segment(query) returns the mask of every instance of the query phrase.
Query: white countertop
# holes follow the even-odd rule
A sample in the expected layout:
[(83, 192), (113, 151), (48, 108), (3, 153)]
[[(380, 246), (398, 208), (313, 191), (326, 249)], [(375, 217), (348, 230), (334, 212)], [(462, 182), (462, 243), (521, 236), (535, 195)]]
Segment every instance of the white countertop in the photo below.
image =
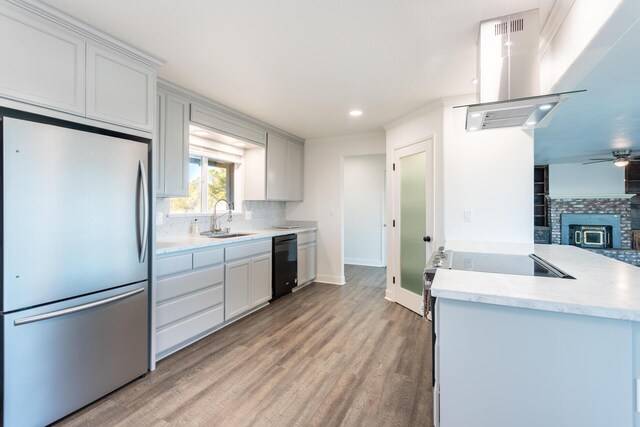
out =
[(156, 241), (156, 254), (161, 255), (176, 252), (230, 244), (234, 243), (254, 240), (295, 233), (297, 234), (314, 231), (318, 228), (299, 227), (301, 228), (285, 229), (249, 230), (245, 231), (232, 231), (232, 233), (251, 233), (250, 235), (230, 238), (211, 238), (202, 236), (185, 236), (161, 238)]
[(640, 268), (575, 247), (566, 245), (472, 244), (452, 244), (448, 242), (447, 249), (465, 251), (522, 254), (534, 253), (576, 279), (577, 280), (544, 277), (511, 275), (457, 270), (439, 269), (435, 276), (432, 288), (432, 295), (436, 297), (550, 311), (617, 319), (640, 321)]

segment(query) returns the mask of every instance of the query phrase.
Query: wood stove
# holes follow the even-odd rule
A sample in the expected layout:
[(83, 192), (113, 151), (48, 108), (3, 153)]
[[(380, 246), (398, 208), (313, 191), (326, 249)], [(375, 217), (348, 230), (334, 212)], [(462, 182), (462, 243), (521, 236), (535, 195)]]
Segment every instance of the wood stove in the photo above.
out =
[(613, 227), (609, 225), (581, 225), (571, 224), (569, 227), (569, 244), (572, 245), (584, 248), (594, 248), (605, 249), (613, 247), (612, 242)]

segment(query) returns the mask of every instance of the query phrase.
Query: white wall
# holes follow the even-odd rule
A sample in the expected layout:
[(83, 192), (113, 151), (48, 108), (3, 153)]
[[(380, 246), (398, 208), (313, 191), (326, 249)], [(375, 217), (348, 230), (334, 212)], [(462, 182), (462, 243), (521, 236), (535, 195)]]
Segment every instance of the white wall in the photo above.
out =
[(345, 284), (344, 274), (343, 253), (344, 244), (343, 231), (343, 161), (345, 157), (353, 156), (385, 153), (385, 135), (383, 132), (330, 138), (314, 139), (305, 141), (304, 201), (287, 203), (286, 220), (318, 221), (317, 274), (317, 281), (326, 283)]
[[(435, 224), (433, 249), (443, 244), (459, 244), (463, 242), (496, 242), (533, 243), (533, 169), (534, 165), (533, 136), (531, 132), (511, 129), (474, 132), (465, 132), (465, 109), (451, 107), (475, 102), (475, 95), (445, 99), (431, 104), (419, 111), (408, 115), (386, 126), (387, 144), (387, 168), (390, 169), (394, 148), (420, 139), (433, 138), (435, 149)], [(394, 263), (395, 251), (393, 239), (393, 228), (388, 228), (388, 251), (387, 298), (394, 300), (392, 281), (395, 267)], [(388, 219), (392, 219), (392, 195), (387, 191)], [(468, 209), (473, 211), (473, 222), (464, 222), (464, 212)], [(387, 188), (391, 189), (391, 181), (388, 177)]]
[(620, 197), (625, 195), (625, 187), (624, 168), (615, 167), (611, 162), (606, 162), (589, 165), (575, 164), (555, 164), (549, 165), (549, 196), (555, 198), (589, 198), (598, 197), (602, 198), (613, 197)]
[(345, 264), (376, 266), (380, 267), (386, 265), (385, 254), (383, 247), (383, 226), (385, 218), (384, 206), (385, 198), (385, 155), (381, 154), (372, 155), (345, 157), (344, 162), (344, 260)]
[[(444, 184), (445, 202), (444, 206), (445, 226), (445, 237), (447, 242), (464, 241), (533, 243), (533, 177), (534, 161), (533, 132), (516, 129), (490, 130), (475, 132), (465, 132), (465, 109), (448, 106), (444, 108)], [(464, 210), (472, 210), (473, 222), (464, 222)]]

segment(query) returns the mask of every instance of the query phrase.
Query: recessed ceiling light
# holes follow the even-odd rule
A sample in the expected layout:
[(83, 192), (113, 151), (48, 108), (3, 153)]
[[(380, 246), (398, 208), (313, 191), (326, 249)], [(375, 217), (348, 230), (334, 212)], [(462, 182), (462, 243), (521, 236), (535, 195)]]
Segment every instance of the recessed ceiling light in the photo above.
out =
[(552, 105), (550, 104), (544, 104), (539, 107), (539, 109), (544, 111), (547, 110), (551, 109), (552, 107)]
[(476, 127), (473, 127), (469, 128), (469, 131), (476, 131), (479, 129)]
[(197, 130), (192, 132), (194, 133), (192, 134), (199, 136), (208, 136), (209, 134), (209, 132), (202, 130)]
[(351, 110), (349, 113), (350, 116), (354, 117), (358, 117), (362, 115), (364, 113), (360, 110)]
[(482, 115), (482, 113), (473, 113), (472, 112), (471, 117), (475, 118), (483, 116)]
[(526, 122), (527, 127), (528, 126), (532, 126), (536, 124), (538, 122), (534, 121), (528, 121), (530, 122)]

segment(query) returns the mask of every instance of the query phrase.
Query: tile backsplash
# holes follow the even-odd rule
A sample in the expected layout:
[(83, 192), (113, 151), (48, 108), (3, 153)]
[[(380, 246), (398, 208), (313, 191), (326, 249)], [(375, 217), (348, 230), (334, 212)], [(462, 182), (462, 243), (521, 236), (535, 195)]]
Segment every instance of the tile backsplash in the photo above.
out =
[[(233, 233), (248, 230), (266, 229), (281, 225), (315, 226), (315, 222), (286, 221), (285, 216), (286, 206), (285, 202), (251, 201), (244, 201), (242, 212), (234, 215), (232, 222), (227, 222), (226, 215), (219, 220), (221, 228), (229, 227)], [(158, 238), (190, 235), (191, 226), (197, 217), (200, 231), (206, 231), (211, 229), (212, 221), (212, 215), (195, 215), (175, 216), (169, 215), (170, 207), (170, 199), (157, 198), (157, 213), (163, 213), (163, 225), (157, 225), (156, 233)], [(245, 219), (245, 212), (251, 212), (251, 220)]]

